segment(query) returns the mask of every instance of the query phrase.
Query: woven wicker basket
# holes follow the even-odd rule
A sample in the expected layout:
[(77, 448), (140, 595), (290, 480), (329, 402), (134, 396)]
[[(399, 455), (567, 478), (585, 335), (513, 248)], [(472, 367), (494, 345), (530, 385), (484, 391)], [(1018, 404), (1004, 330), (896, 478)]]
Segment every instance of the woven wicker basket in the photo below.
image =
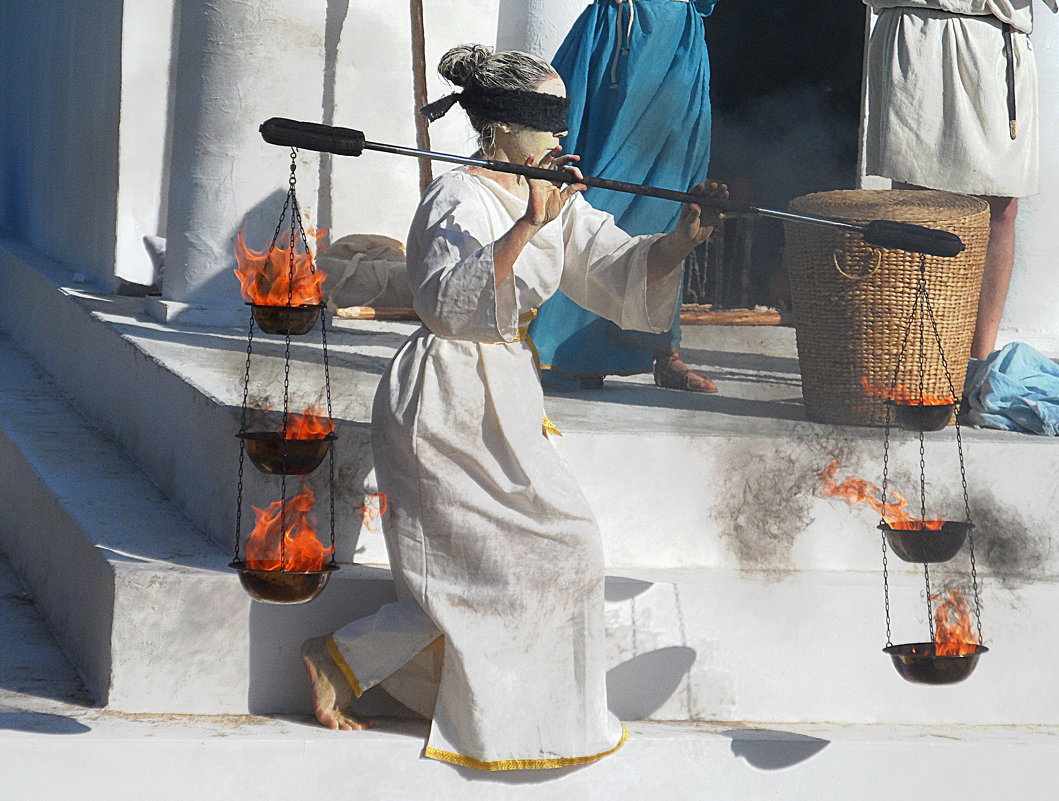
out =
[(919, 390), (920, 350), (917, 320), (901, 354), (918, 287), (921, 259), (925, 260), (927, 291), (942, 345), (940, 354), (928, 319), (923, 349), (924, 392), (947, 398), (951, 396), (945, 363), (957, 395), (962, 391), (973, 334), (989, 229), (989, 209), (984, 200), (969, 196), (930, 190), (841, 190), (796, 197), (789, 205), (792, 212), (856, 222), (890, 219), (951, 231), (962, 238), (966, 250), (955, 258), (944, 258), (869, 247), (859, 233), (815, 225), (786, 223), (785, 262), (789, 273), (806, 412), (809, 420), (834, 424), (883, 425), (886, 420), (886, 402), (878, 393), (891, 387), (899, 361), (898, 385)]

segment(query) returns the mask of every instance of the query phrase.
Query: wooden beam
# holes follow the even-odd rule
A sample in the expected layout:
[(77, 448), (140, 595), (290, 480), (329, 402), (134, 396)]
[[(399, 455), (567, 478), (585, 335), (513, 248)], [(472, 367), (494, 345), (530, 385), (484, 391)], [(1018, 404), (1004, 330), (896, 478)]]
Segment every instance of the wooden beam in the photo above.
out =
[[(776, 309), (742, 309), (714, 310), (709, 307), (685, 305), (682, 309), (680, 322), (684, 325), (783, 325), (789, 323)], [(379, 308), (367, 306), (353, 306), (338, 309), (335, 314), (342, 319), (392, 321), (416, 321), (420, 318), (412, 308)]]
[[(422, 0), (410, 0), (413, 86), (414, 94), (414, 113), (417, 149), (430, 151), (429, 122), (418, 110), (428, 103), (426, 76), (426, 43), (423, 6)], [(420, 191), (424, 190), (433, 180), (431, 162), (429, 158), (419, 158)]]

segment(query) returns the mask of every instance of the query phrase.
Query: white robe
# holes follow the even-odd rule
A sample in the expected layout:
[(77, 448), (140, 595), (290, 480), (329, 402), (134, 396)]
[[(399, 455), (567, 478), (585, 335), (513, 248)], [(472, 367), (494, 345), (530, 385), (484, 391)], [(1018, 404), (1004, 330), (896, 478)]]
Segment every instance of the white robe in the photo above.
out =
[[(1038, 192), (1038, 86), (1034, 53), (1028, 35), (1033, 28), (1032, 0), (864, 0), (879, 14), (868, 47), (868, 123), (865, 142), (865, 172), (929, 188), (983, 195), (1021, 197)], [(1017, 119), (1016, 138), (1010, 136), (1006, 61), (1002, 25), (1005, 21), (1013, 26)], [(1057, 0), (1044, 0), (1055, 12)]]
[(525, 212), (525, 202), (488, 178), (459, 167), (435, 180), (427, 189), (408, 235), (408, 272), (422, 326), (400, 348), (378, 388), (373, 413), (373, 450), (380, 489), (388, 494), (390, 514), (384, 529), (399, 600), (331, 635), (331, 651), (358, 693), (376, 684), (432, 721), (425, 756), (479, 769), (548, 768), (585, 763), (610, 753), (624, 742), (623, 727), (608, 711), (605, 688), (602, 541), (594, 516), (569, 469), (542, 428), (543, 398), (532, 343), (519, 332), (533, 310), (560, 287), (575, 301), (624, 327), (659, 332), (669, 327), (681, 271), (646, 286), (647, 252), (657, 236), (630, 237), (578, 195), (526, 246), (514, 265), (514, 276), (495, 288), (491, 244)]

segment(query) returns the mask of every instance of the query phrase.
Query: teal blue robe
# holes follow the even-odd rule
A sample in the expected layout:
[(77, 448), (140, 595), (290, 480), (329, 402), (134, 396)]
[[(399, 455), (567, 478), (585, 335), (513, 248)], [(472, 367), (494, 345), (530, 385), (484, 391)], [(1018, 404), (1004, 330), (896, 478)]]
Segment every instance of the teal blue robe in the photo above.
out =
[[(697, 0), (692, 4), (667, 0), (635, 0), (632, 31), (628, 36), (629, 4), (617, 5), (611, 0), (597, 0), (580, 15), (553, 59), (553, 65), (566, 84), (571, 103), (568, 113), (569, 134), (562, 141), (564, 152), (580, 154), (580, 166), (587, 175), (685, 190), (706, 178), (710, 151), (711, 119), (709, 96), (709, 65), (702, 17), (710, 13), (717, 0)], [(540, 355), (545, 385), (559, 388), (577, 385), (572, 377), (640, 373), (650, 369), (656, 353), (666, 353), (679, 343), (679, 305), (675, 310), (673, 331), (659, 336), (626, 331), (580, 307), (560, 292), (543, 304), (530, 332)], [(634, 235), (668, 231), (676, 221), (681, 206), (673, 201), (591, 188), (584, 194), (592, 205), (613, 214), (620, 227)]]

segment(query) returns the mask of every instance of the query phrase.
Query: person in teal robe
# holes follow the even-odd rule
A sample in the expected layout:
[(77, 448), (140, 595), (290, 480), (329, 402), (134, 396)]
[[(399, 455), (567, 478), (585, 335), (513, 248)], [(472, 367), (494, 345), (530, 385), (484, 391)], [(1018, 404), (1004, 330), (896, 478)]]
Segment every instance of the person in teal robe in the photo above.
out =
[[(551, 62), (569, 89), (568, 134), (561, 142), (565, 152), (581, 155), (579, 165), (587, 175), (684, 190), (706, 178), (710, 154), (711, 126), (708, 55), (702, 18), (711, 13), (717, 0), (595, 0), (578, 18)], [(543, 382), (550, 390), (600, 387), (604, 375), (626, 375), (654, 370), (656, 385), (707, 392), (717, 391), (712, 381), (688, 369), (679, 358), (679, 302), (675, 310), (673, 330), (658, 336), (625, 331), (581, 307), (560, 292), (542, 305), (530, 331), (540, 355)], [(613, 214), (620, 228), (633, 235), (669, 229), (680, 213), (680, 203), (590, 187), (584, 195), (594, 206)]]

